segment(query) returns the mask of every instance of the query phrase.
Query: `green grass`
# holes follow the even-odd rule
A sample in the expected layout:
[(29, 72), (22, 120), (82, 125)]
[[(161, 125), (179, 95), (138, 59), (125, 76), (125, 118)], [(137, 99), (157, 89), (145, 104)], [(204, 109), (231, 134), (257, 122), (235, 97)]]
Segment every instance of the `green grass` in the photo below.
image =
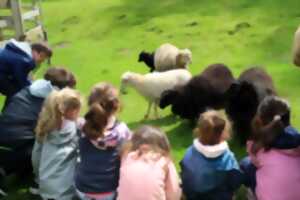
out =
[[(148, 72), (148, 68), (143, 64), (137, 62), (138, 55), (141, 50), (147, 50), (151, 51), (158, 47), (161, 43), (170, 42), (181, 48), (190, 48), (193, 53), (193, 63), (190, 67), (193, 74), (199, 73), (209, 64), (220, 62), (227, 64), (232, 70), (235, 76), (248, 67), (254, 65), (262, 65), (272, 76), (279, 94), (291, 102), (293, 112), (292, 117), (293, 124), (299, 129), (300, 112), (298, 91), (300, 91), (300, 70), (291, 64), (291, 46), (293, 34), (297, 27), (300, 19), (299, 0), (251, 0), (221, 0), (217, 1), (205, 0), (76, 0), (45, 0), (43, 3), (44, 19), (50, 42), (55, 52), (52, 62), (56, 65), (65, 66), (72, 70), (76, 75), (78, 80), (78, 89), (86, 96), (93, 85), (100, 81), (107, 81), (119, 86), (121, 74), (127, 70), (144, 73)], [(161, 111), (162, 119), (142, 121), (147, 105), (143, 98), (131, 89), (128, 95), (122, 96), (123, 108), (120, 119), (126, 122), (132, 129), (144, 123), (160, 126), (168, 135), (173, 147), (172, 154), (177, 164), (192, 141), (192, 125), (188, 122), (177, 118), (170, 115), (170, 110)], [(9, 199), (33, 199), (24, 193), (27, 186), (13, 179), (10, 182)], [(232, 148), (239, 159), (245, 154), (244, 148), (232, 141)], [(39, 77), (46, 69), (42, 67), (35, 76)], [(239, 199), (245, 199), (240, 191)]]

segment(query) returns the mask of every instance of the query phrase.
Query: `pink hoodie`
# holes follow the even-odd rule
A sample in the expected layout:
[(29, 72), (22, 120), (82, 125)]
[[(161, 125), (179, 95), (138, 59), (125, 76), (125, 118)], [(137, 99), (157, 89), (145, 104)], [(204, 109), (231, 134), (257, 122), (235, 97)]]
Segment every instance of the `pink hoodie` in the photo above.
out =
[(161, 157), (157, 154), (153, 153), (147, 153), (140, 155), (136, 152), (132, 152), (125, 156), (122, 160), (120, 172), (120, 176), (118, 192), (118, 200), (179, 200), (181, 196), (181, 190), (179, 186), (179, 179), (173, 162), (168, 159)]
[(247, 147), (251, 160), (257, 168), (256, 177), (257, 184), (256, 189), (256, 193), (258, 200), (300, 200), (300, 148), (293, 149), (289, 150), (278, 150), (272, 149), (268, 151), (261, 150), (255, 155), (250, 152), (252, 142), (248, 142)]

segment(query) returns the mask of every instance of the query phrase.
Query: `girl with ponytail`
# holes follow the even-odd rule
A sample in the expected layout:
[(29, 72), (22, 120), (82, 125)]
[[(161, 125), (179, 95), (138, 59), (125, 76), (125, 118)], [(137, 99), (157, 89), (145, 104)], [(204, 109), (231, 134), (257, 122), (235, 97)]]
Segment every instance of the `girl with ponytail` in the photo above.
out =
[[(300, 161), (299, 135), (297, 131), (290, 126), (290, 108), (288, 102), (285, 100), (275, 96), (271, 96), (264, 99), (259, 106), (255, 117), (252, 124), (253, 131), (252, 140), (247, 142), (247, 149), (250, 156), (250, 161), (255, 167), (252, 176), (256, 177), (256, 181), (255, 192), (257, 199), (262, 200), (291, 200), (300, 199), (300, 175), (299, 171)], [(246, 168), (242, 166), (241, 169)]]
[(117, 120), (116, 115), (120, 109), (120, 102), (117, 89), (109, 83), (100, 83), (94, 86), (88, 99), (89, 109), (85, 116), (85, 122), (82, 128), (81, 135), (79, 141), (79, 161), (78, 159), (75, 175), (75, 185), (78, 197), (83, 200), (87, 200), (91, 199), (98, 200), (113, 200), (116, 196), (116, 190), (118, 185), (120, 164), (119, 149), (122, 143), (131, 138), (131, 133), (126, 124)]

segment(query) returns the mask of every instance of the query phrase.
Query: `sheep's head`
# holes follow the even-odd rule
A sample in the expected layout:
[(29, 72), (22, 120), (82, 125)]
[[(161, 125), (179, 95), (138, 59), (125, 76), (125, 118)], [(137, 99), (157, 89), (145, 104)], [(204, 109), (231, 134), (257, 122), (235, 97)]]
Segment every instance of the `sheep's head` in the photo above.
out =
[(178, 95), (178, 92), (175, 90), (168, 90), (164, 91), (161, 95), (160, 102), (159, 101), (159, 106), (162, 110), (163, 109), (169, 105), (171, 105), (174, 101)]
[(176, 58), (176, 63), (179, 68), (187, 68), (187, 67), (192, 61), (192, 52), (188, 49), (182, 49), (184, 50), (180, 50), (179, 53)]
[(126, 72), (122, 74), (121, 78), (120, 93), (123, 94), (127, 94), (126, 88), (128, 84), (129, 80), (130, 81), (132, 74), (132, 72)]
[(144, 50), (139, 54), (139, 57), (138, 62), (140, 62), (144, 61), (147, 54)]
[(244, 81), (241, 82), (232, 84), (227, 93), (228, 103), (225, 109), (226, 112), (233, 121), (238, 121), (242, 120), (246, 123), (250, 123), (256, 112), (259, 103), (258, 96), (257, 92), (254, 85), (248, 82)]

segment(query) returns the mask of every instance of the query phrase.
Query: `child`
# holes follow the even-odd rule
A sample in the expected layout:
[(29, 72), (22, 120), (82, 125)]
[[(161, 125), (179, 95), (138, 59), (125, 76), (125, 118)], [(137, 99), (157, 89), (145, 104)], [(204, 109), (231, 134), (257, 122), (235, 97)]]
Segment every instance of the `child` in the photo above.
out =
[(132, 141), (124, 147), (120, 173), (120, 178), (118, 190), (118, 200), (179, 200), (181, 195), (181, 190), (179, 186), (179, 179), (174, 165), (170, 157), (170, 147), (169, 142), (165, 134), (159, 129), (149, 126), (142, 126), (133, 135)]
[(230, 150), (226, 141), (229, 137), (230, 125), (226, 118), (217, 111), (212, 110), (206, 112), (201, 115), (198, 121), (198, 128), (195, 129), (196, 139), (194, 139), (193, 145), (189, 147), (183, 159), (180, 164), (182, 172), (181, 172), (183, 192), (188, 200), (220, 200), (218, 199), (227, 200), (232, 199), (234, 190), (236, 190), (240, 185), (242, 181), (242, 177), (236, 160), (233, 153)]
[(39, 186), (39, 193), (43, 199), (70, 200), (74, 197), (75, 191), (73, 187), (73, 177), (76, 159), (77, 135), (76, 120), (79, 114), (81, 104), (79, 92), (71, 89), (67, 88), (60, 91), (53, 91), (47, 98), (41, 112), (36, 129), (36, 142), (35, 142), (32, 154), (32, 162), (33, 166)]
[(288, 131), (293, 129), (289, 127), (290, 109), (288, 103), (279, 97), (271, 96), (265, 98), (261, 103), (259, 107), (255, 118), (253, 122), (253, 134), (252, 141), (248, 142), (248, 151), (251, 161), (255, 166), (257, 170), (256, 173), (256, 186), (255, 190), (257, 198), (260, 200), (266, 200), (270, 199), (275, 200), (291, 200), (300, 199), (300, 176), (299, 172), (300, 160), (300, 147), (297, 148), (281, 150), (273, 147), (274, 143)]
[(85, 122), (82, 128), (82, 134), (79, 141), (80, 160), (77, 164), (75, 175), (75, 184), (77, 191), (78, 197), (83, 200), (87, 200), (91, 199), (96, 200), (111, 200), (115, 198), (116, 194), (116, 189), (118, 185), (119, 176), (120, 160), (118, 152), (120, 145), (126, 140), (130, 139), (131, 133), (126, 124), (117, 120), (116, 115), (120, 108), (120, 103), (118, 95), (118, 90), (108, 83), (100, 83), (93, 88), (89, 99), (89, 110), (85, 116)]

